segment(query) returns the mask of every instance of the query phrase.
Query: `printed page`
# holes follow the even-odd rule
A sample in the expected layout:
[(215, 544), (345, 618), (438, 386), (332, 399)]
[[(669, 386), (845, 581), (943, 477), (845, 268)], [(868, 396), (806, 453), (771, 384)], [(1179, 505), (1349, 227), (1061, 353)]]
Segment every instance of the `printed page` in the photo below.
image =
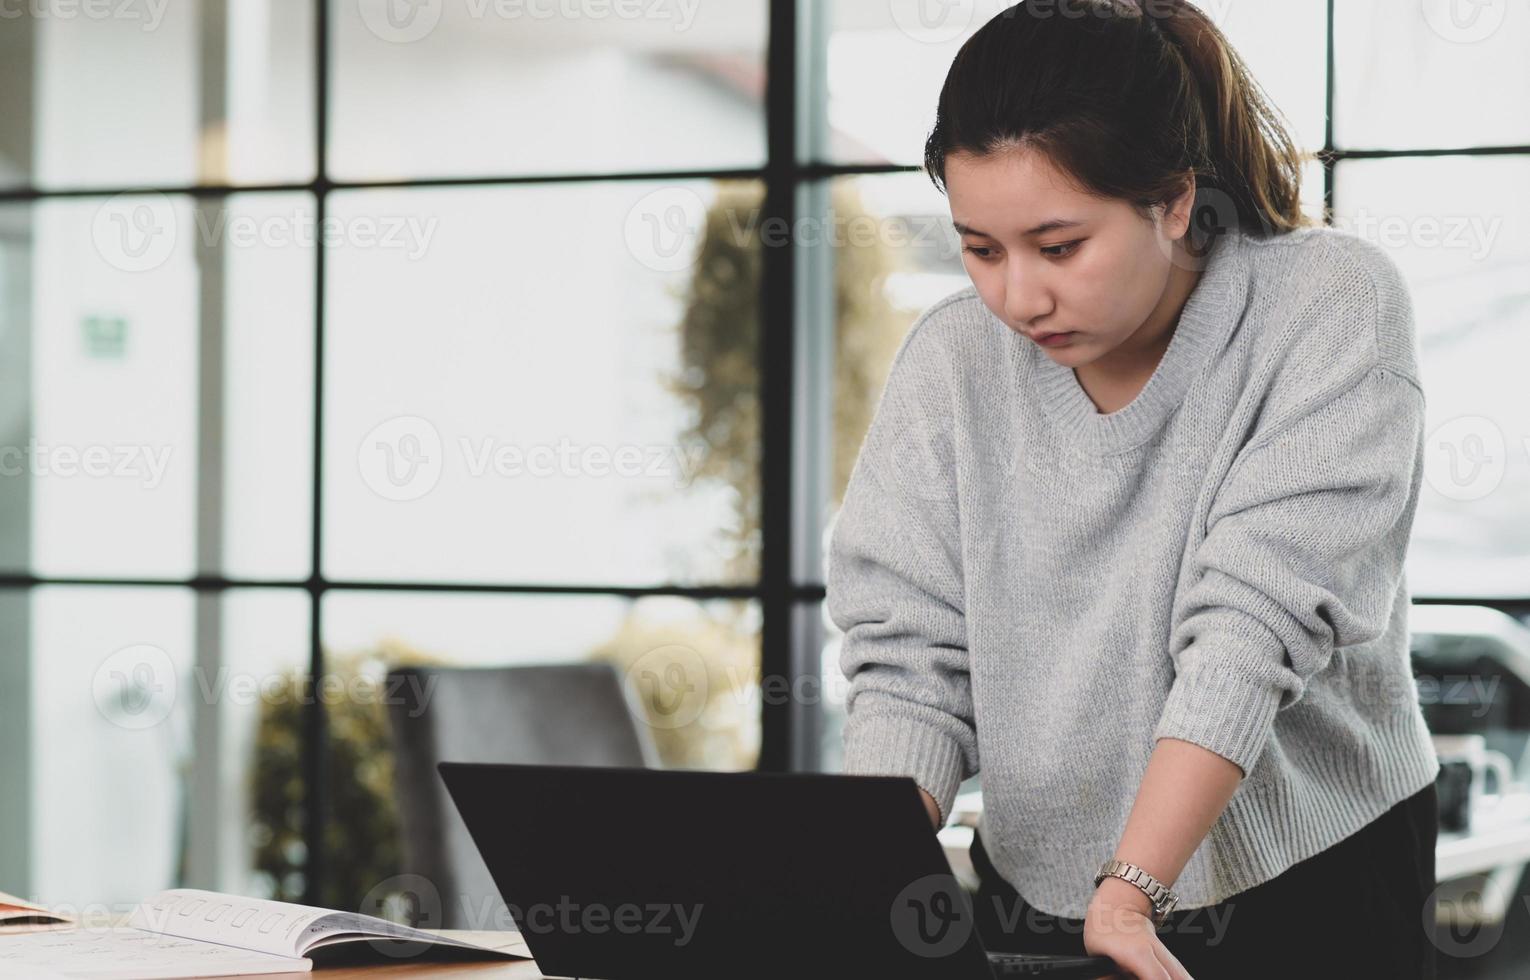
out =
[(127, 925), (146, 931), (290, 957), (301, 956), (307, 930), (316, 921), (332, 914), (331, 910), (295, 904), (248, 898), (194, 889), (172, 889), (157, 893), (138, 905), (129, 917)]
[(375, 917), (295, 904), (247, 898), (194, 889), (172, 889), (155, 894), (135, 908), (127, 924), (143, 930), (286, 956), (302, 956), (321, 947), (354, 940), (379, 939), (408, 940), (430, 945), (481, 951), (494, 958), (530, 958), (529, 949), (524, 956), (442, 937)]
[(35, 978), (39, 980), (135, 980), (146, 977), (171, 979), (307, 972), (314, 966), (310, 959), (279, 956), (122, 927), (112, 928), (80, 928), (23, 935), (0, 935), (0, 976)]

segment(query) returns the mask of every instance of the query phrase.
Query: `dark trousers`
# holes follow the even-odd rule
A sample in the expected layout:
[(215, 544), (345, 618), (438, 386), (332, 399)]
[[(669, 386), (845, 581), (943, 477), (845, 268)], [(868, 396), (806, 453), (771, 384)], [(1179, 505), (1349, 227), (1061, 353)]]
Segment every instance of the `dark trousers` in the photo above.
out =
[[(1435, 978), (1437, 966), (1433, 921), (1438, 813), (1435, 785), (1431, 784), (1347, 838), (1261, 884), (1207, 908), (1177, 910), (1158, 931), (1159, 938), (1197, 980), (1261, 977), (1328, 978)], [(985, 946), (991, 951), (1083, 954), (1083, 920), (1048, 915), (1030, 906), (995, 870), (976, 835), (970, 853), (981, 883), (974, 905), (975, 922)]]

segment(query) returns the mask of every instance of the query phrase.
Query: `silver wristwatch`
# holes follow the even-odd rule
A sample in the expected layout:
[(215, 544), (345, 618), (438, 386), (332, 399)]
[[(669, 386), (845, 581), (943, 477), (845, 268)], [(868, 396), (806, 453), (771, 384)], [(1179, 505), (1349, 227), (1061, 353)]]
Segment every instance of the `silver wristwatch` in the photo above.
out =
[(1094, 878), (1096, 888), (1104, 878), (1111, 876), (1122, 878), (1145, 892), (1153, 904), (1154, 912), (1151, 918), (1155, 926), (1162, 926), (1179, 901), (1174, 892), (1143, 869), (1127, 862), (1112, 859), (1106, 861)]

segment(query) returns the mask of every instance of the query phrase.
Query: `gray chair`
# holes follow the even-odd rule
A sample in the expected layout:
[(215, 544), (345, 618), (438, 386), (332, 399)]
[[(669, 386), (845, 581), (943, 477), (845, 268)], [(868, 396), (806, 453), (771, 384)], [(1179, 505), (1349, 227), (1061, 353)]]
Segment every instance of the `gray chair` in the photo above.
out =
[[(640, 767), (657, 767), (657, 749), (615, 666), (599, 662), (486, 668), (402, 668), (389, 672), (387, 710), (395, 755), (395, 795), (399, 811), (406, 870), (416, 884), (411, 917), (422, 927), (479, 929), (514, 928), (490, 875), (435, 768), (440, 761)], [(567, 806), (573, 801), (539, 800), (536, 806)]]

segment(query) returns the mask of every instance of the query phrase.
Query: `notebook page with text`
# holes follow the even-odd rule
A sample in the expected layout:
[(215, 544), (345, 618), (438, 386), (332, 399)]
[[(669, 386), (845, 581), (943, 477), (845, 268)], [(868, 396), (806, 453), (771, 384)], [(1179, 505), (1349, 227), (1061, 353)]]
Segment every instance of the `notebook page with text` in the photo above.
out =
[[(430, 933), (371, 916), (289, 903), (247, 898), (194, 889), (171, 889), (152, 896), (135, 908), (127, 925), (149, 931), (287, 956), (304, 956), (317, 949), (342, 943), (373, 940), (406, 941), (425, 947), (474, 951), (495, 958), (531, 958), (525, 946), (490, 948)], [(394, 957), (408, 955), (411, 947), (392, 944), (378, 950)]]
[(77, 928), (24, 935), (0, 935), (0, 976), (47, 980), (140, 980), (145, 977), (172, 979), (310, 972), (314, 966), (310, 959), (282, 956), (125, 928)]

